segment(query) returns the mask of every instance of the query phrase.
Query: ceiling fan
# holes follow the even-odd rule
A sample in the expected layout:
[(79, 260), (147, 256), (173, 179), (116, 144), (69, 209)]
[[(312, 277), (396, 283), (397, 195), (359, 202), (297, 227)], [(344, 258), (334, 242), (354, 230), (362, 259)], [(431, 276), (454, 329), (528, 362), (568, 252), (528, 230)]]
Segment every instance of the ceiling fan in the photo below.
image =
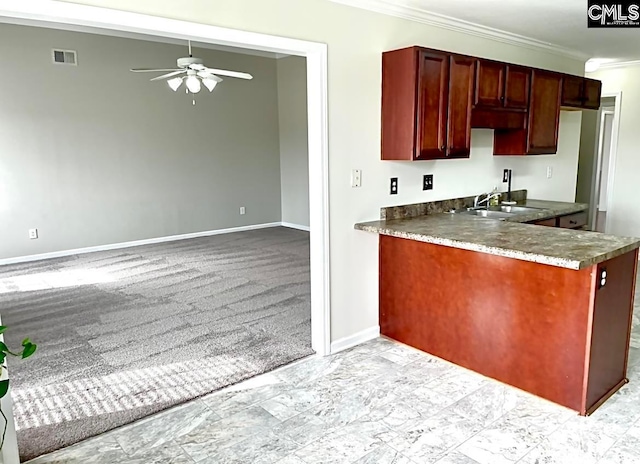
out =
[(162, 68), (158, 69), (141, 68), (131, 69), (130, 71), (139, 73), (148, 72), (169, 72), (165, 74), (149, 79), (152, 81), (158, 81), (167, 79), (167, 83), (172, 90), (177, 91), (184, 80), (187, 93), (195, 94), (201, 91), (202, 83), (210, 92), (223, 80), (220, 76), (232, 77), (242, 79), (253, 79), (252, 75), (247, 73), (220, 69), (209, 68), (204, 65), (203, 60), (192, 55), (191, 40), (188, 42), (189, 56), (177, 59), (177, 68), (169, 69)]

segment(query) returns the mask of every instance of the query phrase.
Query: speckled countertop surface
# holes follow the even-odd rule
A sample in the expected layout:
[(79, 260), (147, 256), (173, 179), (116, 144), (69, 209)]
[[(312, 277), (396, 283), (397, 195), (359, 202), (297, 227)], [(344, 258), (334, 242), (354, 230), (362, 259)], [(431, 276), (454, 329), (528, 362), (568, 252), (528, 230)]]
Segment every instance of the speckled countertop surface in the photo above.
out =
[(515, 215), (505, 220), (499, 220), (464, 214), (440, 213), (400, 219), (374, 221), (356, 224), (355, 228), (364, 231), (436, 244), (577, 270), (584, 268), (626, 253), (640, 247), (640, 238), (621, 237), (593, 232), (532, 225), (522, 223), (587, 210), (587, 205), (583, 204), (527, 200), (525, 205), (540, 209), (531, 213)]

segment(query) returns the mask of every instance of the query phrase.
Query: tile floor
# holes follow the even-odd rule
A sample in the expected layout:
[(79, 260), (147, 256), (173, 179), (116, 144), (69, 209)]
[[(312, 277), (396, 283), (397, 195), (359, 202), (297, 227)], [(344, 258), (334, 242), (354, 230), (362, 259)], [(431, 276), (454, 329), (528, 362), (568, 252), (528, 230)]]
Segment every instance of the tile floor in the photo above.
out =
[(331, 463), (342, 464), (508, 464), (516, 462), (523, 464), (638, 464), (640, 460), (640, 309), (636, 304), (629, 373), (630, 381), (591, 417), (584, 418), (571, 411), (387, 339), (380, 338), (327, 358), (313, 357), (180, 406), (52, 454), (34, 460), (29, 464), (244, 464), (248, 463), (309, 464)]

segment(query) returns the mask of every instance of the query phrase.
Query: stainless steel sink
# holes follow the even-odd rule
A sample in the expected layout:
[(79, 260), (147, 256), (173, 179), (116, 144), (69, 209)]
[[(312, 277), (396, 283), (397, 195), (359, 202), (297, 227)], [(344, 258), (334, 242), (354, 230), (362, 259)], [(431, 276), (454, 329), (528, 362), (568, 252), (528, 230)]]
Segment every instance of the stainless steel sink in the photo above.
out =
[(539, 208), (529, 207), (530, 206), (507, 205), (503, 205), (499, 206), (494, 206), (489, 208), (489, 210), (505, 212), (506, 213), (530, 213), (539, 210)]
[(492, 210), (492, 209), (488, 210), (484, 209), (469, 209), (471, 210), (462, 211), (459, 213), (491, 218), (504, 219), (515, 216), (515, 213)]

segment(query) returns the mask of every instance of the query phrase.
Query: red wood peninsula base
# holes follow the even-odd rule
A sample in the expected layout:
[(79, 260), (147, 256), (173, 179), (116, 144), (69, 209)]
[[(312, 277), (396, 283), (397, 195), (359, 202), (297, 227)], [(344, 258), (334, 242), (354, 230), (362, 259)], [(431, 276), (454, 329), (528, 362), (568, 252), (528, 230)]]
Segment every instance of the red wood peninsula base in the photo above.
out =
[(380, 236), (380, 325), (382, 334), (431, 354), (578, 411), (582, 415), (590, 414), (627, 381), (626, 375), (638, 249), (581, 270), (574, 270), (388, 236)]

